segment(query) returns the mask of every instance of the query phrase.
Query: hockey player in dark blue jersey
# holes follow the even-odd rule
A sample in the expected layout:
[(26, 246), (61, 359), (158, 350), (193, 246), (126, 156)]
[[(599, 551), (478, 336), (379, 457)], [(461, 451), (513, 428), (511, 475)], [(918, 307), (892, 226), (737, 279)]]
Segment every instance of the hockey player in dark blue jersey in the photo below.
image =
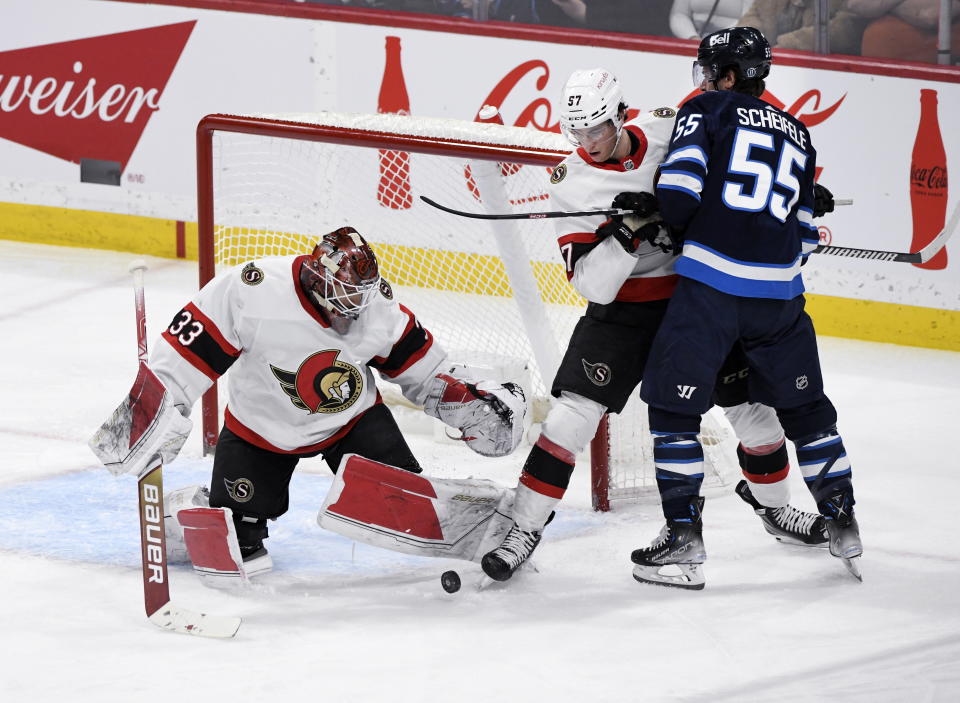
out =
[[(854, 508), (850, 463), (836, 427), (837, 413), (824, 393), (814, 328), (805, 310), (800, 266), (819, 240), (811, 218), (829, 210), (829, 191), (814, 189), (816, 153), (804, 124), (760, 99), (772, 60), (770, 45), (757, 29), (737, 26), (703, 38), (694, 65), (694, 82), (704, 92), (682, 106), (656, 188), (662, 216), (683, 249), (674, 269), (681, 276), (652, 349), (641, 388), (641, 397), (650, 407), (650, 426), (654, 436), (654, 456), (666, 525), (651, 546), (633, 551), (634, 575), (639, 581), (698, 588), (704, 584), (699, 565), (705, 560), (699, 492), (703, 474), (703, 451), (697, 439), (701, 415), (708, 409), (718, 369), (734, 344), (741, 343), (750, 363), (751, 398), (775, 408), (787, 437), (795, 444), (802, 473), (828, 529), (830, 551), (859, 579), (862, 548)], [(677, 564), (685, 576), (681, 580), (661, 574), (661, 566)]]

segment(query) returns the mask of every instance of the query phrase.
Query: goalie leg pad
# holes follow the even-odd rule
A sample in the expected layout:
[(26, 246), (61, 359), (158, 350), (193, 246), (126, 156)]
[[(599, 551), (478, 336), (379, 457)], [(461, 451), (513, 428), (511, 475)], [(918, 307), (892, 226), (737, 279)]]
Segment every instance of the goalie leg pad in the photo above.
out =
[(483, 554), (498, 545), (510, 527), (513, 491), (485, 479), (445, 479), (413, 474), (407, 471), (351, 454), (345, 456), (318, 516), (320, 526), (360, 542), (408, 554), (479, 561)]
[(231, 589), (248, 585), (251, 577), (272, 570), (272, 560), (266, 552), (247, 562), (243, 561), (230, 508), (187, 508), (177, 512), (177, 519), (183, 531), (184, 542), (194, 569), (203, 584), (212, 588)]
[(190, 562), (183, 536), (183, 529), (175, 516), (180, 510), (197, 507), (209, 507), (209, 491), (205, 486), (195, 485), (174, 490), (165, 494), (163, 500), (165, 514), (164, 521), (168, 563), (174, 564)]

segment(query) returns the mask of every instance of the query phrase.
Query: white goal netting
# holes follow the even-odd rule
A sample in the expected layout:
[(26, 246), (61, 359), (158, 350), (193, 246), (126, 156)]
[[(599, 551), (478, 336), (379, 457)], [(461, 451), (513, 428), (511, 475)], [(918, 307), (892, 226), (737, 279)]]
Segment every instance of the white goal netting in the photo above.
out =
[[(318, 114), (255, 117), (263, 135), (217, 129), (213, 135), (213, 249), (217, 267), (231, 266), (256, 257), (310, 252), (320, 235), (345, 225), (353, 226), (370, 241), (378, 257), (383, 277), (391, 283), (399, 300), (411, 309), (457, 362), (485, 369), (522, 383), (533, 400), (533, 421), (541, 421), (548, 409), (550, 384), (570, 334), (586, 304), (567, 283), (551, 220), (481, 220), (451, 215), (420, 201), (421, 194), (451, 208), (478, 213), (534, 212), (553, 209), (546, 190), (551, 167), (571, 148), (561, 135), (487, 124), (385, 115)], [(645, 406), (634, 398), (623, 415), (610, 422), (610, 498), (637, 497), (656, 492)], [(703, 423), (711, 484), (729, 481), (729, 431), (713, 419)], [(380, 149), (365, 139), (364, 134), (415, 136), (418, 145)], [(536, 151), (539, 165), (509, 162), (512, 147)], [(310, 126), (336, 127), (337, 143), (316, 140)], [(397, 401), (402, 399), (384, 383), (384, 397)], [(500, 156), (502, 161), (478, 160), (480, 152)]]

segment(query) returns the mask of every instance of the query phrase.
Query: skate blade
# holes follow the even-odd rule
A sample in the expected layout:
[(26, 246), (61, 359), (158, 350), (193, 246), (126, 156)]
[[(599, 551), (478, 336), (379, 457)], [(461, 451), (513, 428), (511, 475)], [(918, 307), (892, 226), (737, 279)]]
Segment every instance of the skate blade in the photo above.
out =
[(859, 563), (860, 555), (849, 558), (842, 558), (843, 563), (848, 572), (856, 578), (859, 582), (863, 582), (861, 568)]
[(780, 543), (788, 545), (810, 548), (826, 549), (830, 546), (828, 540), (824, 540), (823, 542), (815, 543), (804, 542), (804, 541), (776, 534), (768, 531)]
[(705, 586), (705, 579), (701, 570), (701, 564), (679, 564), (671, 566), (679, 567), (681, 574), (665, 574), (660, 572), (661, 567), (635, 565), (633, 571), (633, 578), (640, 583), (690, 590), (702, 590)]

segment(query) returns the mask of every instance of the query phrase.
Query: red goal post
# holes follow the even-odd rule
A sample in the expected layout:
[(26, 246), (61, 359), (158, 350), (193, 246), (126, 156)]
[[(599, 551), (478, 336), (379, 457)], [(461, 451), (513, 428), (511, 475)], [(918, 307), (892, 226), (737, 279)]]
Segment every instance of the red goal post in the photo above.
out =
[[(534, 422), (546, 415), (550, 384), (571, 332), (586, 303), (568, 285), (550, 220), (483, 221), (453, 216), (426, 205), (416, 196), (427, 195), (440, 203), (466, 211), (527, 212), (551, 209), (547, 189), (549, 171), (571, 151), (561, 135), (493, 124), (407, 116), (315, 113), (298, 115), (207, 115), (197, 127), (197, 170), (200, 286), (213, 278), (219, 266), (232, 266), (257, 257), (309, 252), (321, 234), (350, 223), (373, 244), (385, 278), (450, 353), (452, 361), (519, 374), (532, 399)], [(591, 446), (593, 505), (600, 510), (610, 509), (610, 498), (633, 498), (656, 493), (644, 406), (637, 400), (607, 426), (606, 418)], [(215, 446), (220, 423), (216, 384), (202, 399), (204, 451)]]

